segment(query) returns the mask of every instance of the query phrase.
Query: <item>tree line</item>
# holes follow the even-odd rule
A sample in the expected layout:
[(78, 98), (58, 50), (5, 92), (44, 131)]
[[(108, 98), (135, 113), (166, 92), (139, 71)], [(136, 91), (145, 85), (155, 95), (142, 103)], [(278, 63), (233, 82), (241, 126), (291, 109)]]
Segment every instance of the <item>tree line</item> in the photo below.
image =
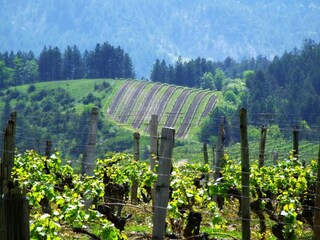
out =
[[(237, 119), (235, 112), (238, 112), (240, 105), (247, 108), (252, 122), (257, 124), (266, 123), (276, 124), (280, 127), (285, 127), (297, 125), (309, 131), (320, 124), (320, 44), (308, 39), (303, 42), (301, 47), (285, 52), (281, 56), (276, 56), (271, 60), (262, 56), (250, 59), (245, 59), (239, 62), (229, 57), (222, 61), (214, 61), (200, 58), (184, 61), (180, 58), (173, 64), (168, 64), (163, 60), (156, 60), (153, 66), (150, 77), (152, 81), (174, 84), (184, 86), (215, 90), (221, 91), (223, 97), (210, 115), (210, 119), (204, 123), (203, 130), (200, 135), (200, 139), (205, 142), (213, 138), (210, 136), (216, 135), (217, 131), (209, 133), (210, 126), (219, 126), (220, 116), (227, 116), (227, 124), (233, 124)], [(227, 139), (239, 140), (239, 136), (236, 134), (233, 136), (227, 136)]]
[(96, 44), (94, 50), (86, 50), (82, 53), (76, 45), (67, 47), (63, 52), (57, 47), (45, 46), (37, 58), (32, 51), (26, 52), (19, 51), (16, 53), (7, 51), (0, 54), (0, 88), (3, 88), (42, 81), (62, 80), (88, 78), (134, 78), (135, 74), (131, 58), (119, 47), (114, 47), (106, 42), (102, 44)]
[(150, 76), (151, 81), (156, 82), (166, 83), (183, 86), (190, 87), (221, 90), (222, 85), (221, 81), (227, 77), (230, 78), (235, 78), (242, 77), (242, 73), (247, 70), (266, 70), (270, 64), (270, 60), (260, 55), (257, 58), (245, 59), (239, 62), (228, 56), (224, 61), (214, 61), (199, 57), (184, 62), (180, 56), (174, 64), (167, 64), (165, 60), (161, 60), (157, 59), (153, 65)]

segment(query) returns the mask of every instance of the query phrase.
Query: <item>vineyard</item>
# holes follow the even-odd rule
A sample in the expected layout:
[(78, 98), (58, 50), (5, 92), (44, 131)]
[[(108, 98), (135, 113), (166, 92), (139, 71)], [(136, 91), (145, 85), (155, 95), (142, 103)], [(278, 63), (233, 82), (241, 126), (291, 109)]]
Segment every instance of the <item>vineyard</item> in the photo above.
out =
[(177, 133), (176, 138), (187, 138), (191, 126), (198, 127), (201, 121), (215, 106), (217, 99), (216, 95), (211, 91), (198, 90), (163, 84), (140, 81), (125, 81), (119, 89), (110, 105), (108, 109), (108, 113), (116, 122), (127, 125), (142, 132), (148, 132), (151, 114), (157, 114), (159, 118), (159, 123), (160, 127), (164, 126), (176, 128)]
[[(48, 148), (45, 155), (30, 151), (14, 155), (15, 115), (13, 115), (7, 124), (1, 164), (1, 192), (0, 207), (1, 211), (0, 226), (2, 236), (11, 232), (5, 229), (9, 222), (18, 220), (21, 225), (29, 227), (26, 233), (33, 239), (242, 239), (317, 239), (318, 234), (320, 202), (317, 183), (319, 178), (317, 156), (306, 163), (296, 149), (287, 153), (287, 158), (274, 159), (274, 163), (266, 162), (263, 146), (260, 146), (259, 161), (249, 160), (249, 148), (246, 129), (246, 122), (241, 119), (238, 128), (241, 135), (240, 158), (228, 154), (221, 140), (217, 146), (215, 159), (209, 162), (207, 150), (204, 150), (204, 161), (193, 164), (173, 159), (175, 132), (173, 128), (163, 127), (158, 147), (159, 155), (152, 154), (149, 162), (139, 160), (139, 137), (134, 137), (134, 155), (123, 153), (113, 154), (90, 164), (93, 170), (92, 174), (78, 172), (72, 166), (71, 161), (61, 158), (59, 152), (53, 152)], [(12, 209), (14, 218), (4, 209)], [(93, 144), (88, 141), (88, 147)], [(20, 201), (22, 207), (17, 206)], [(221, 134), (225, 133), (220, 129)]]

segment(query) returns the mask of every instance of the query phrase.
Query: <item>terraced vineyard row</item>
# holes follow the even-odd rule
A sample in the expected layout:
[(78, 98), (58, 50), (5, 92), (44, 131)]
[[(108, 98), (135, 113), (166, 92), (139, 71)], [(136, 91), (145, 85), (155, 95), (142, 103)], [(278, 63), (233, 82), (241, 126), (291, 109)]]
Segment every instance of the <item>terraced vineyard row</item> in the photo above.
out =
[(160, 127), (164, 126), (173, 127), (176, 129), (178, 138), (186, 138), (189, 131), (193, 126), (198, 126), (201, 122), (201, 120), (207, 116), (210, 111), (214, 108), (217, 98), (214, 94), (214, 92), (197, 89), (184, 88), (176, 86), (142, 81), (126, 81), (120, 88), (109, 108), (108, 111), (109, 116), (118, 122), (132, 127), (141, 131), (148, 132), (148, 125), (152, 114), (157, 114), (158, 116)]

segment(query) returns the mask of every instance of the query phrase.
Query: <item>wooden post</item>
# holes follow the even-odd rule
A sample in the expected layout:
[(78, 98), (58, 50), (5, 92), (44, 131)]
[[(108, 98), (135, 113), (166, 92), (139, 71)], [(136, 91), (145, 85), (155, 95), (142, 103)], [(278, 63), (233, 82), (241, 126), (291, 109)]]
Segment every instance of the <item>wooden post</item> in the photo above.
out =
[(225, 132), (224, 127), (225, 122), (225, 118), (226, 117), (222, 116), (220, 121), (219, 134), (217, 148), (217, 154), (215, 166), (215, 175), (214, 180), (216, 180), (221, 177), (221, 175), (220, 170), (223, 165), (224, 149)]
[(267, 130), (266, 126), (262, 126), (261, 129), (261, 136), (260, 143), (259, 160), (259, 167), (260, 169), (263, 165), (264, 167), (265, 156), (265, 152), (266, 136)]
[[(158, 116), (157, 114), (153, 114), (152, 113), (149, 127), (150, 133), (150, 167), (151, 171), (154, 171), (155, 165), (158, 160)], [(151, 194), (153, 209), (154, 211), (155, 199), (155, 195), (154, 188), (151, 189)]]
[[(134, 159), (135, 161), (139, 161), (139, 142), (140, 136), (139, 132), (135, 132), (133, 135), (134, 139)], [(132, 203), (136, 203), (137, 201), (138, 182), (138, 181), (139, 180), (135, 180), (132, 184), (131, 191), (131, 199)]]
[(273, 157), (274, 165), (276, 165), (278, 158), (278, 153), (275, 149), (273, 152)]
[(317, 172), (316, 185), (315, 201), (314, 214), (314, 218), (313, 235), (313, 239), (318, 240), (316, 239), (320, 239), (320, 146), (319, 144), (318, 156), (318, 160), (317, 158), (318, 164), (318, 168)]
[(45, 154), (46, 157), (49, 158), (50, 158), (51, 154), (51, 149), (52, 145), (51, 141), (47, 140), (49, 141), (46, 141)]
[(213, 175), (215, 172), (215, 161), (216, 163), (215, 156), (215, 149), (213, 145), (212, 146), (212, 166), (211, 164), (212, 170)]
[(82, 168), (82, 174), (86, 174), (92, 176), (93, 174), (94, 166), (94, 162), (96, 147), (97, 125), (98, 127), (98, 116), (99, 108), (95, 107), (93, 107), (91, 113), (90, 123), (88, 136), (87, 140), (86, 149), (83, 157)]
[(155, 162), (157, 161), (158, 157), (158, 117), (156, 114), (152, 114), (151, 116), (150, 127), (150, 157), (151, 161), (150, 164), (152, 172), (154, 170)]
[[(203, 148), (204, 160), (204, 164), (208, 164), (209, 163), (209, 159), (207, 145), (206, 143), (203, 143)], [(206, 174), (205, 177), (206, 182), (210, 181), (209, 180), (209, 176), (210, 175)]]
[(299, 136), (298, 138), (299, 130), (299, 126), (295, 126), (293, 132), (293, 157), (297, 159), (298, 159), (299, 155)]
[(25, 240), (30, 239), (29, 235), (29, 212), (28, 203), (25, 194), (22, 194), (20, 189), (16, 185), (11, 176), (11, 172), (14, 164), (15, 144), (16, 114), (15, 112), (11, 114), (11, 118), (8, 122), (5, 128), (3, 135), (3, 140), (2, 157), (0, 167), (0, 235), (2, 240), (11, 240), (20, 239)]
[[(221, 168), (223, 167), (224, 147), (225, 133), (224, 126), (225, 122), (225, 118), (223, 115), (220, 120), (219, 134), (218, 139), (216, 154), (216, 159), (214, 167), (214, 181), (215, 181), (223, 176), (221, 174)], [(223, 200), (216, 195), (217, 196), (213, 196), (213, 201), (217, 203), (220, 209), (221, 208), (223, 207)]]
[(166, 213), (169, 200), (169, 194), (170, 176), (172, 169), (172, 155), (173, 151), (175, 130), (173, 128), (165, 127), (162, 130), (160, 149), (159, 161), (159, 165), (157, 171), (157, 181), (155, 185), (155, 201), (153, 221), (153, 228), (152, 239), (159, 239), (163, 240), (165, 237)]
[(251, 239), (250, 236), (250, 188), (249, 184), (250, 176), (249, 153), (248, 139), (247, 134), (247, 116), (246, 109), (242, 108), (240, 111), (240, 130), (241, 152), (242, 175), (242, 207), (241, 211), (242, 217), (242, 239), (245, 240)]

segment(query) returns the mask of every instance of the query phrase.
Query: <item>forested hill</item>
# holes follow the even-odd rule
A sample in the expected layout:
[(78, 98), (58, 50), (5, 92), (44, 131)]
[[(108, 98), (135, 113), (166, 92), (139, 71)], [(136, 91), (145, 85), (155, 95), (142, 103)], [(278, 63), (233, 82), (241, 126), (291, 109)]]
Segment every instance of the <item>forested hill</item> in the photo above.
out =
[(169, 63), (181, 56), (185, 58), (192, 58), (201, 57), (222, 60), (228, 56), (239, 60), (245, 57), (251, 57), (259, 54), (266, 56), (281, 55), (286, 50), (299, 46), (303, 39), (311, 38), (316, 41), (320, 40), (319, 30), (320, 2), (315, 0), (260, 0), (227, 0), (221, 1), (203, 0), (191, 1), (179, 0), (171, 1), (167, 0), (161, 1), (137, 0), (133, 1), (113, 0), (104, 1), (100, 0), (48, 0), (44, 1), (30, 0), (26, 1), (10, 0), (0, 0), (0, 51), (24, 51), (33, 50), (38, 55), (44, 46), (56, 46), (62, 49), (75, 44), (83, 51), (92, 47), (97, 43), (106, 41), (115, 46), (119, 45), (131, 56), (138, 77), (142, 76), (149, 77), (150, 70), (155, 59), (165, 59)]

